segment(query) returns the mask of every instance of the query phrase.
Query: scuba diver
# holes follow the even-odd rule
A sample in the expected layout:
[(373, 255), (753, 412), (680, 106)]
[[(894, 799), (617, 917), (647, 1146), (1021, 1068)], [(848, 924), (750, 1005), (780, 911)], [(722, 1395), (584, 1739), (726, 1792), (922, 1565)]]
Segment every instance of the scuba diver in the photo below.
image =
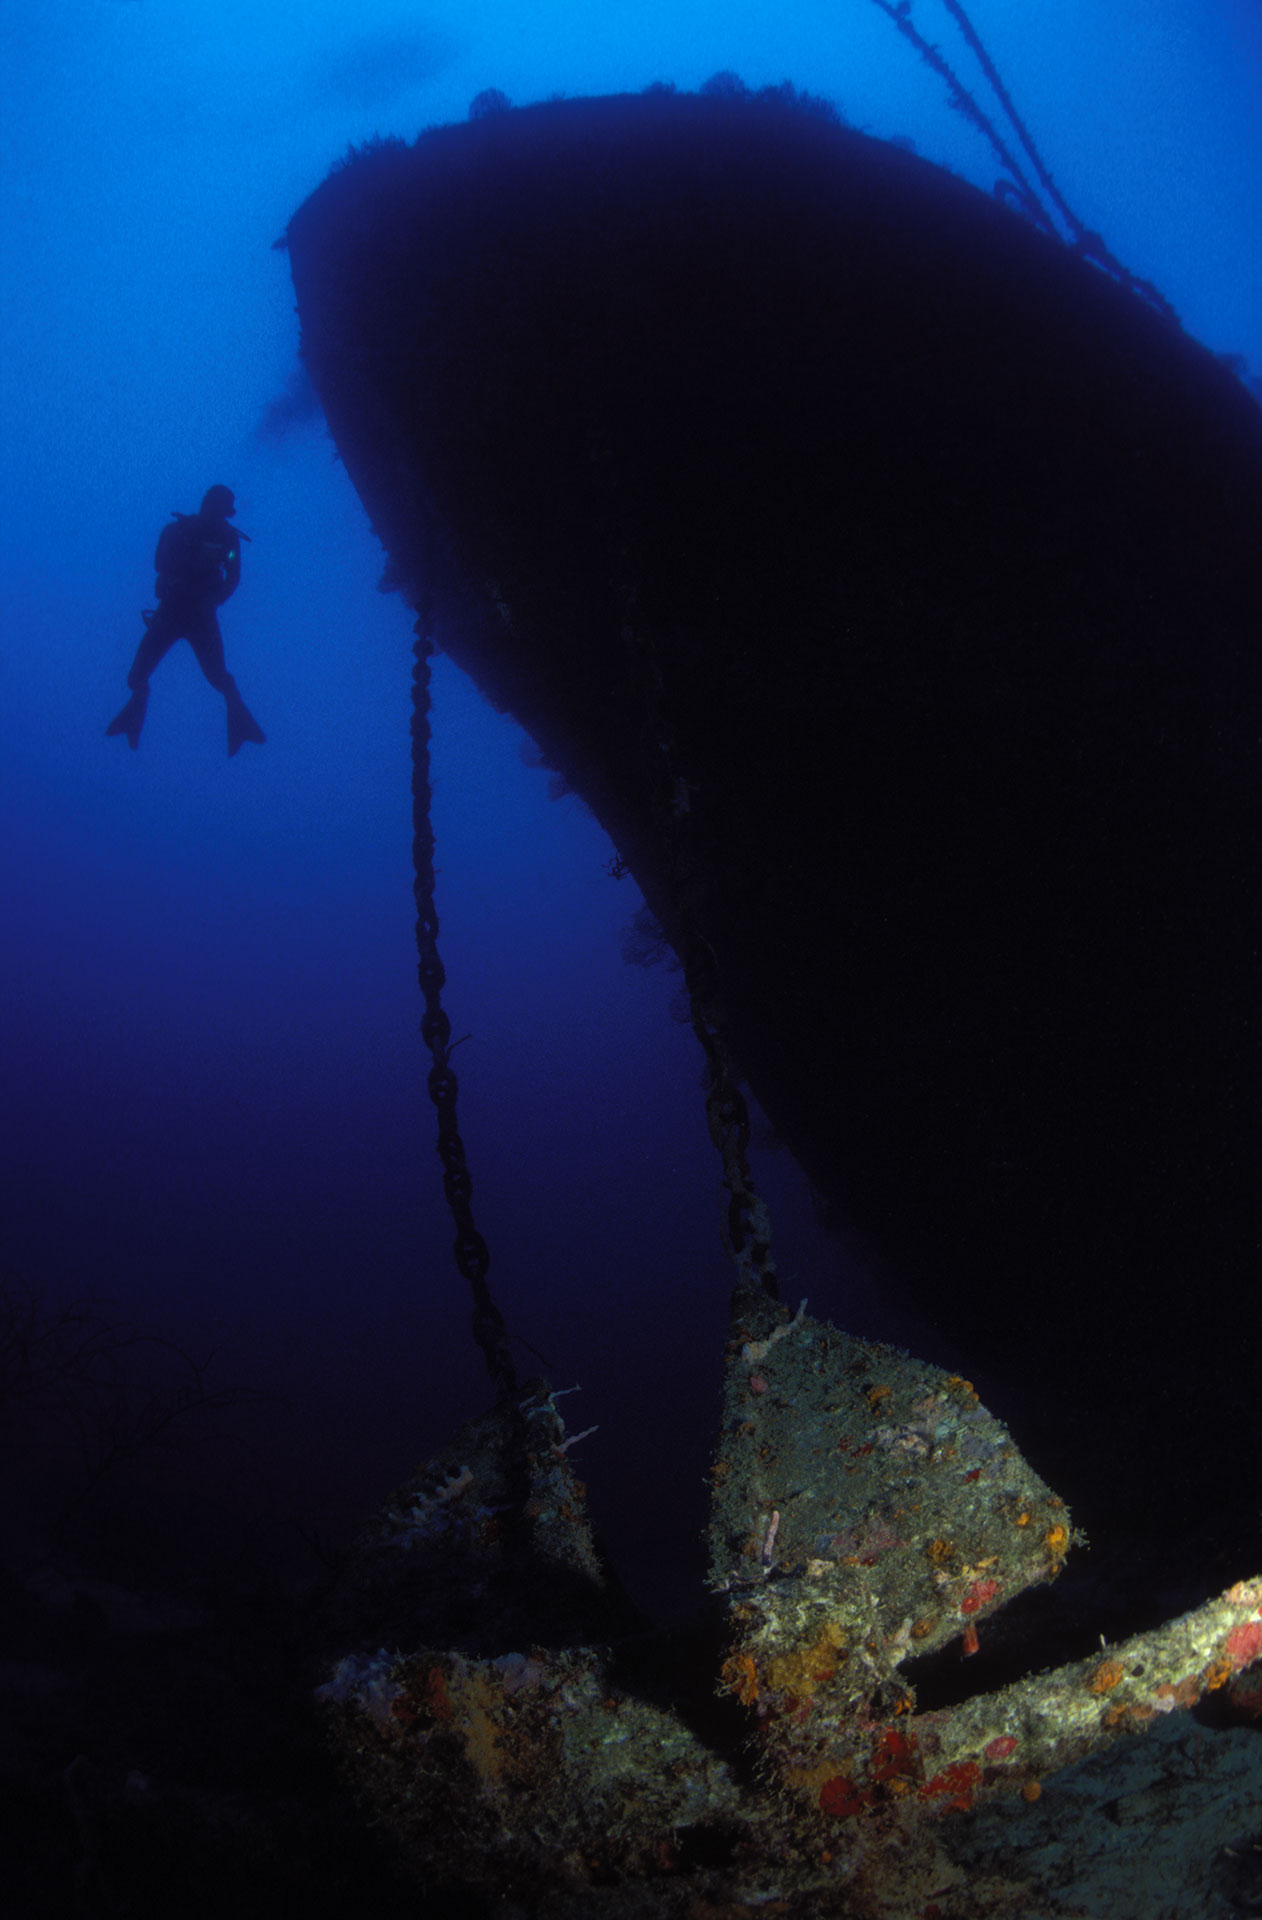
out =
[(159, 536), (155, 556), (157, 609), (142, 613), (146, 628), (126, 680), (132, 697), (106, 729), (107, 736), (125, 735), (136, 750), (147, 710), (149, 676), (174, 643), (181, 638), (189, 640), (206, 680), (226, 698), (228, 756), (234, 756), (244, 741), (265, 743), (265, 735), (247, 708), (226, 665), (216, 609), (234, 593), (240, 580), (240, 542), (248, 537), (229, 523), (236, 510), (232, 489), (218, 483), (207, 490), (196, 515), (176, 514)]

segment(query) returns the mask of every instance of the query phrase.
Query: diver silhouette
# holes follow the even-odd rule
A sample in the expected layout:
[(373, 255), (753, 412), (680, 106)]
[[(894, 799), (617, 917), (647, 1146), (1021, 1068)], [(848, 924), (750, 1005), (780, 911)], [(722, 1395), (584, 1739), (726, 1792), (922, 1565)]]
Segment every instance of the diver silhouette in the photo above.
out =
[(240, 544), (249, 537), (229, 523), (236, 510), (232, 489), (219, 483), (209, 488), (196, 515), (175, 514), (159, 536), (155, 554), (157, 608), (142, 613), (146, 628), (126, 680), (132, 697), (106, 729), (107, 736), (125, 735), (136, 750), (147, 709), (150, 674), (176, 641), (187, 638), (207, 681), (225, 697), (227, 712), (227, 749), (231, 757), (246, 740), (264, 744), (265, 735), (248, 710), (227, 667), (216, 611), (236, 590), (241, 574)]

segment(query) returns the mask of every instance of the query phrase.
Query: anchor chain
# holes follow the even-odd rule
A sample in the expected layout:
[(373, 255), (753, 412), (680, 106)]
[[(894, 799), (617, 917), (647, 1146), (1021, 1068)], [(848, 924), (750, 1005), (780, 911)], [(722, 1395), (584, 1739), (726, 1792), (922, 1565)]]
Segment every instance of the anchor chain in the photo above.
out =
[(698, 862), (692, 814), (693, 787), (683, 772), (677, 741), (666, 712), (664, 675), (651, 640), (637, 619), (629, 546), (624, 538), (615, 543), (619, 626), (642, 716), (642, 756), (650, 774), (652, 807), (666, 846), (672, 898), (681, 919), (680, 960), (689, 1001), (691, 1025), (707, 1061), (706, 1117), (710, 1136), (720, 1156), (726, 1198), (720, 1218), (721, 1238), (744, 1287), (757, 1287), (774, 1299), (779, 1297), (768, 1210), (755, 1188), (748, 1157), (750, 1118), (726, 1041), (717, 957), (703, 930), (703, 879)]
[(440, 1002), (446, 976), (437, 945), (439, 925), (435, 902), (434, 840), (430, 815), (430, 661), (435, 650), (424, 610), (415, 623), (412, 715), (411, 719), (414, 887), (419, 982), (425, 1006), (419, 1029), (434, 1061), (426, 1082), (437, 1116), (438, 1153), (443, 1165), (444, 1191), (457, 1230), (453, 1248), (457, 1268), (470, 1285), (473, 1298), (473, 1335), (484, 1356), (499, 1402), (514, 1401), (519, 1391), (506, 1325), (486, 1285), (491, 1255), (475, 1224), (472, 1209), (472, 1182), (457, 1122), (457, 1078), (451, 1066), (451, 1023)]
[[(1152, 281), (1137, 277), (1112, 253), (1099, 233), (1086, 228), (1058, 190), (994, 62), (960, 0), (943, 0), (1028, 156), (1041, 187), (1068, 230), (1069, 242), (1083, 257), (1094, 262), (1124, 288), (1144, 300), (1177, 325), (1177, 313)], [(1064, 241), (1057, 225), (998, 129), (937, 47), (926, 40), (911, 21), (911, 0), (873, 0), (947, 86), (950, 106), (973, 124), (985, 137), (1011, 178), (995, 182), (995, 195), (1006, 204), (1012, 202), (1052, 238)]]

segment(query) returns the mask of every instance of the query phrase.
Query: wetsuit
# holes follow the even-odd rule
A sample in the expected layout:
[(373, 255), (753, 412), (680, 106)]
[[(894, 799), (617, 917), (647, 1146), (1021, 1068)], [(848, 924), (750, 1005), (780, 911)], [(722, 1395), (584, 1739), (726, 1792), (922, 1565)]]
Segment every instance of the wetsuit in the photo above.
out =
[(126, 679), (133, 697), (106, 731), (110, 734), (125, 734), (135, 749), (146, 712), (150, 674), (179, 639), (187, 639), (209, 684), (225, 696), (228, 713), (228, 752), (233, 755), (245, 739), (262, 743), (265, 737), (249, 712), (227, 668), (216, 609), (234, 593), (240, 581), (241, 536), (225, 517), (204, 511), (194, 515), (178, 515), (161, 531), (155, 555), (157, 609), (144, 615), (146, 628)]
[(176, 640), (187, 639), (209, 684), (226, 697), (235, 684), (228, 675), (216, 611), (236, 590), (241, 576), (240, 538), (228, 521), (200, 516), (178, 516), (160, 535), (155, 556), (157, 610), (147, 616), (145, 632), (126, 680), (133, 691), (145, 685), (157, 665)]

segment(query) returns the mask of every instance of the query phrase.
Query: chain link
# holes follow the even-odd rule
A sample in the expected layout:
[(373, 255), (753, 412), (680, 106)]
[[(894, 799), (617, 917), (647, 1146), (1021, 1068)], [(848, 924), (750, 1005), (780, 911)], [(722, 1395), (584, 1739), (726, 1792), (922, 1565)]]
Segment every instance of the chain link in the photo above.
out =
[(411, 721), (414, 889), (419, 982), (425, 1006), (419, 1029), (434, 1061), (426, 1082), (437, 1116), (438, 1153), (443, 1166), (445, 1196), (457, 1229), (453, 1249), (457, 1269), (469, 1283), (473, 1297), (473, 1335), (485, 1358), (499, 1401), (514, 1401), (519, 1391), (506, 1325), (492, 1298), (486, 1279), (490, 1263), (489, 1250), (473, 1219), (472, 1183), (457, 1122), (457, 1078), (450, 1064), (451, 1024), (439, 998), (447, 977), (437, 947), (439, 925), (435, 902), (434, 842), (430, 814), (430, 661), (435, 650), (424, 612), (415, 623), (412, 717)]
[[(651, 803), (666, 849), (672, 896), (682, 924), (680, 958), (690, 1002), (691, 1023), (707, 1062), (706, 1114), (709, 1133), (721, 1159), (725, 1194), (720, 1233), (743, 1285), (759, 1287), (774, 1299), (779, 1295), (767, 1208), (755, 1189), (748, 1159), (749, 1115), (724, 1036), (717, 959), (702, 931), (704, 890), (691, 823), (692, 787), (683, 773), (677, 743), (666, 716), (664, 675), (652, 645), (637, 622), (628, 547), (616, 547), (620, 631), (638, 698), (645, 765), (650, 772)], [(447, 976), (439, 955), (430, 799), (429, 665), (434, 649), (424, 611), (415, 624), (412, 719), (414, 888), (419, 982), (424, 1002), (421, 1033), (434, 1061), (426, 1082), (438, 1119), (438, 1151), (444, 1170), (444, 1192), (457, 1229), (453, 1250), (458, 1269), (470, 1285), (474, 1300), (473, 1331), (502, 1402), (519, 1392), (505, 1325), (485, 1283), (491, 1257), (472, 1214), (472, 1184), (457, 1123), (457, 1078), (450, 1064), (451, 1026), (440, 997)]]
[(768, 1211), (755, 1188), (748, 1158), (750, 1123), (747, 1104), (736, 1078), (725, 1036), (717, 957), (704, 932), (705, 877), (698, 861), (692, 811), (693, 786), (684, 775), (678, 744), (666, 713), (664, 674), (651, 642), (636, 617), (636, 599), (628, 545), (616, 545), (620, 632), (639, 699), (644, 760), (651, 778), (651, 802), (658, 830), (666, 846), (672, 901), (682, 925), (679, 955), (689, 1000), (691, 1024), (707, 1061), (706, 1115), (710, 1136), (720, 1156), (725, 1197), (719, 1227), (725, 1249), (736, 1264), (740, 1285), (758, 1287), (773, 1299), (779, 1296)]

